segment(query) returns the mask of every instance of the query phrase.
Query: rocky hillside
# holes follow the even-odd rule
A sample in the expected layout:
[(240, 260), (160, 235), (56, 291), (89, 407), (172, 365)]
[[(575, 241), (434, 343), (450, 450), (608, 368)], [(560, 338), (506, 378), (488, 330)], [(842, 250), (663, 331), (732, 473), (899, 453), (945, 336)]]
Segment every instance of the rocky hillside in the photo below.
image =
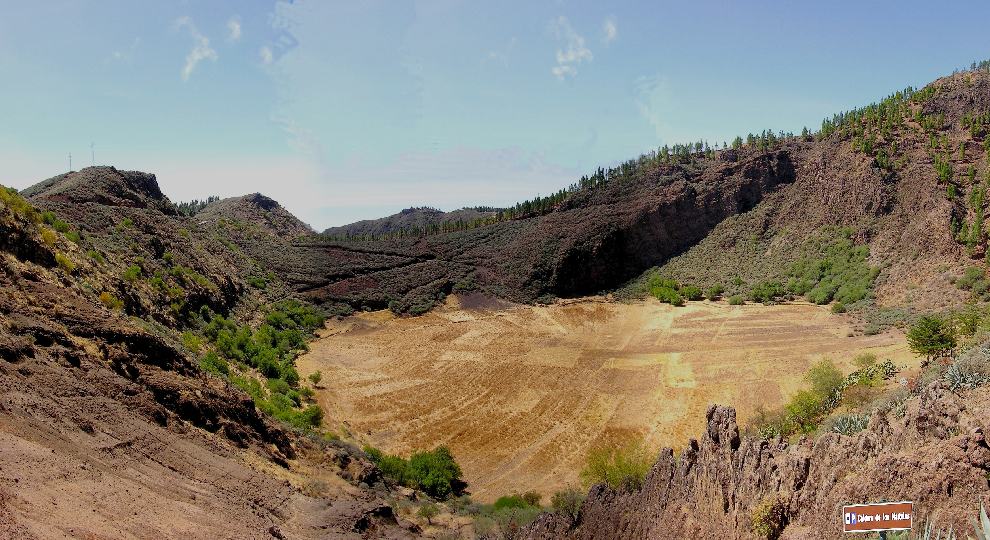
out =
[(428, 231), (432, 228), (441, 228), (447, 225), (453, 225), (459, 223), (469, 223), (487, 219), (493, 217), (496, 213), (496, 209), (472, 208), (464, 208), (448, 212), (429, 207), (407, 208), (398, 213), (383, 218), (359, 221), (351, 224), (326, 229), (323, 234), (329, 238), (353, 239), (385, 237), (403, 232), (414, 234)]
[[(523, 537), (533, 539), (586, 538), (604, 539), (647, 538), (723, 538), (829, 539), (842, 537), (841, 507), (853, 501), (911, 500), (923, 515), (914, 517), (920, 528), (926, 519), (937, 530), (967, 531), (989, 493), (990, 448), (984, 436), (990, 396), (986, 390), (955, 394), (938, 381), (895, 409), (874, 416), (865, 430), (851, 437), (832, 432), (818, 438), (807, 437), (792, 445), (779, 439), (741, 436), (732, 407), (712, 406), (707, 413), (708, 430), (678, 453), (668, 448), (660, 452), (641, 489), (629, 492), (612, 490), (603, 484), (594, 486), (575, 517), (562, 513), (546, 514), (529, 527)], [(761, 536), (754, 516), (773, 515)]]
[(820, 133), (792, 136), (763, 133), (726, 150), (647, 155), (610, 170), (603, 178), (581, 183), (534, 209), (528, 207), (507, 217), (501, 210), (486, 221), (431, 231), (395, 228), (402, 222), (394, 216), (383, 221), (392, 234), (370, 241), (327, 236), (307, 247), (313, 259), (351, 259), (374, 253), (375, 265), (345, 263), (342, 272), (325, 271), (331, 264), (322, 262), (296, 286), (317, 302), (349, 304), (353, 308), (392, 307), (398, 311), (421, 312), (453, 289), (473, 288), (518, 301), (610, 291), (654, 266), (667, 276), (705, 288), (718, 284), (740, 294), (767, 279), (781, 279), (803, 248), (828, 231), (845, 227), (858, 245), (869, 246), (871, 264), (881, 269), (874, 292), (879, 305), (912, 305), (922, 309), (941, 308), (970, 296), (951, 284), (968, 266), (983, 266), (987, 237), (984, 228), (990, 74), (980, 69), (943, 78), (922, 89), (899, 92), (879, 103), (831, 118)]
[[(0, 538), (148, 537), (324, 538), (327, 534), (408, 536), (414, 534), (396, 520), (378, 492), (366, 488), (377, 481), (375, 470), (359, 450), (304, 434), (258, 410), (261, 403), (226, 378), (209, 375), (182, 330), (197, 328), (192, 321), (201, 312), (249, 320), (260, 315), (261, 306), (288, 292), (276, 277), (265, 274), (265, 287), (252, 285), (248, 277), (259, 274), (257, 264), (224, 240), (221, 230), (178, 215), (170, 201), (162, 195), (153, 175), (94, 168), (48, 180), (26, 191), (30, 201), (3, 187), (0, 201), (0, 387)], [(245, 380), (256, 376), (245, 366)]]

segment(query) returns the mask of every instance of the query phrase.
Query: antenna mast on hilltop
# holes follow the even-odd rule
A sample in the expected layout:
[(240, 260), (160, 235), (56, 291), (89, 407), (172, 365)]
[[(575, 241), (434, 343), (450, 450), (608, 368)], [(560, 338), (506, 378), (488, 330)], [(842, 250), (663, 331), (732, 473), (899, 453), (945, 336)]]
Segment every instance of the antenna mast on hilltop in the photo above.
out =
[(72, 160), (71, 151), (68, 155), (69, 165), (69, 170), (71, 173), (72, 169)]
[(91, 142), (91, 165), (95, 167), (95, 146), (93, 142)]

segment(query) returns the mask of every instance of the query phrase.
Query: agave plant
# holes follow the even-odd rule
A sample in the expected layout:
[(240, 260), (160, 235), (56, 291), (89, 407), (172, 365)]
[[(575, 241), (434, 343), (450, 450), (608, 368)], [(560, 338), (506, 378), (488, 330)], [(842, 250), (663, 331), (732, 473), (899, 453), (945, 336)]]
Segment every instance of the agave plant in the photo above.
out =
[(990, 540), (990, 519), (981, 500), (980, 508), (979, 521), (975, 517), (973, 520), (974, 532), (976, 535), (976, 540)]

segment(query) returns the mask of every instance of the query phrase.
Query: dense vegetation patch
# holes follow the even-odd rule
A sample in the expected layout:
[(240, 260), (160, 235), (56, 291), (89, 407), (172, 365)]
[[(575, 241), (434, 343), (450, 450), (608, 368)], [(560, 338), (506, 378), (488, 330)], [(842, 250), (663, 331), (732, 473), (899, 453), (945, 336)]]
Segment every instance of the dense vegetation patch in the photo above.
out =
[(435, 498), (444, 500), (453, 495), (459, 495), (465, 485), (461, 479), (462, 471), (447, 447), (441, 446), (432, 451), (418, 452), (412, 454), (409, 459), (385, 453), (377, 448), (366, 446), (363, 450), (379, 468), (384, 476), (401, 485), (420, 490)]
[[(294, 300), (288, 300), (272, 305), (265, 314), (263, 323), (256, 329), (235, 322), (204, 307), (200, 313), (201, 327), (198, 332), (183, 333), (183, 344), (194, 353), (208, 345), (210, 349), (201, 357), (200, 366), (203, 370), (218, 376), (227, 377), (232, 383), (251, 395), (259, 409), (277, 419), (300, 429), (316, 428), (322, 424), (323, 412), (319, 405), (305, 403), (312, 394), (312, 389), (301, 388), (299, 375), (295, 367), (295, 360), (300, 352), (307, 350), (307, 341), (324, 322), (324, 317), (312, 307)], [(253, 368), (265, 378), (265, 384), (258, 380), (248, 368)], [(231, 371), (231, 363), (241, 367), (239, 374)]]
[(836, 235), (830, 238), (827, 236), (813, 240), (805, 247), (805, 253), (788, 269), (786, 290), (792, 294), (805, 296), (809, 301), (819, 304), (826, 304), (834, 300), (847, 305), (867, 298), (875, 280), (879, 273), (879, 269), (868, 264), (869, 248), (865, 245), (857, 245), (852, 241), (853, 230), (849, 228), (838, 229)]
[(579, 475), (587, 486), (600, 483), (604, 483), (615, 490), (634, 490), (640, 488), (645, 477), (655, 461), (655, 457), (649, 450), (641, 439), (635, 439), (618, 446), (601, 446), (593, 449), (588, 453), (586, 465)]

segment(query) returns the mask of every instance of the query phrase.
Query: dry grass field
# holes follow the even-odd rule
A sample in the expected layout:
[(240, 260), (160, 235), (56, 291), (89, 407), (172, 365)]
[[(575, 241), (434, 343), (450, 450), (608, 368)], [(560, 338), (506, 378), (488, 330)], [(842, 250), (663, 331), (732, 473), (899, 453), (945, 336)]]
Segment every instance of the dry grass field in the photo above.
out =
[(417, 318), (396, 318), (388, 312), (366, 313), (328, 323), (326, 330), (298, 362), (303, 376), (321, 369), (324, 389), (318, 393), (331, 427), (390, 452), (404, 454), (446, 443), (462, 466), (474, 497), (487, 502), (503, 494), (533, 489), (545, 494), (579, 482), (578, 475), (589, 447), (639, 433), (654, 447), (680, 445), (703, 431), (705, 409), (712, 403), (733, 404), (744, 422), (759, 405), (776, 406), (800, 386), (806, 369), (821, 357), (831, 357), (844, 371), (852, 371), (851, 358), (867, 350), (901, 365), (916, 365), (900, 333), (850, 337), (848, 320), (819, 306), (799, 304), (773, 306), (694, 302), (678, 309), (652, 300), (628, 304), (591, 299), (549, 306), (496, 305), (473, 299), (452, 299), (442, 308)]

